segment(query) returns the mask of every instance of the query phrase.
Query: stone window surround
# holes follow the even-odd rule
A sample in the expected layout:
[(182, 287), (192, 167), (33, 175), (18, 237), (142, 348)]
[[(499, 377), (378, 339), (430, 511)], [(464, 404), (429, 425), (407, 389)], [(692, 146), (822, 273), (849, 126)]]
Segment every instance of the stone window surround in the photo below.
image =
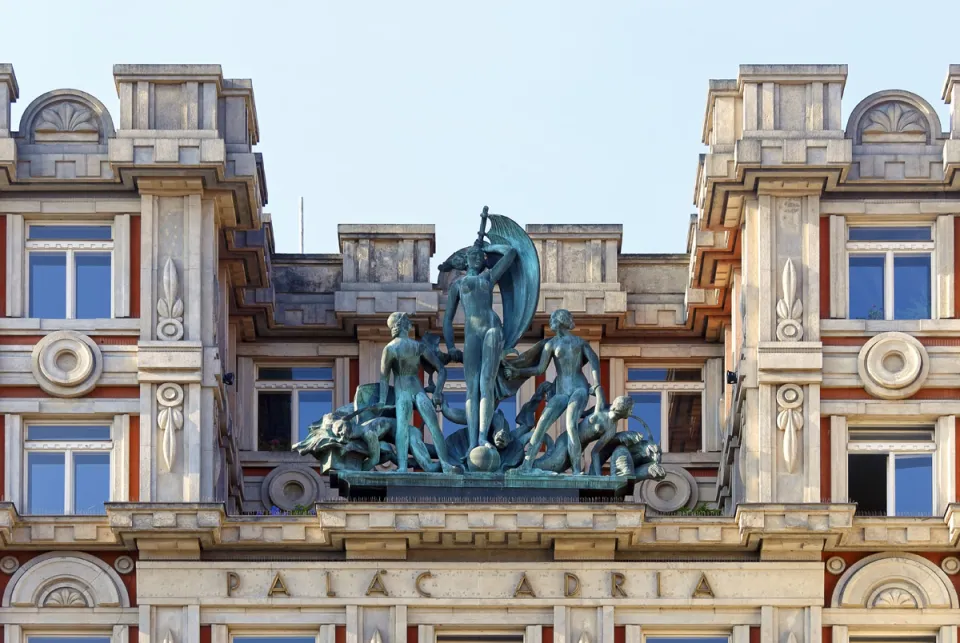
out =
[[(252, 426), (252, 447), (255, 451), (259, 442), (259, 395), (261, 391), (280, 392), (293, 392), (291, 403), (291, 445), (299, 441), (297, 433), (299, 411), (296, 398), (297, 391), (327, 390), (332, 392), (332, 406), (334, 410), (340, 406), (341, 388), (349, 388), (349, 378), (345, 384), (339, 376), (341, 375), (334, 360), (320, 357), (315, 360), (302, 360), (286, 361), (274, 359), (257, 360), (253, 365), (254, 381), (252, 406), (254, 410), (249, 419)], [(297, 367), (332, 368), (332, 380), (268, 381), (259, 379), (259, 369), (264, 368), (295, 368)]]
[(936, 447), (934, 458), (934, 515), (941, 514), (946, 511), (954, 496), (956, 484), (956, 453), (955, 416), (951, 415), (935, 417), (897, 417), (893, 423), (889, 415), (866, 416), (830, 416), (831, 466), (832, 470), (830, 496), (834, 502), (847, 502), (848, 494), (848, 460), (849, 426), (906, 426), (915, 427), (920, 424), (934, 425), (934, 443)]
[[(699, 392), (701, 397), (701, 446), (700, 451), (707, 452), (708, 435), (704, 410), (707, 404), (705, 377), (706, 364), (682, 364), (662, 362), (635, 362), (626, 360), (624, 364), (624, 387), (625, 393), (661, 392), (661, 429), (660, 444), (662, 452), (669, 453), (669, 393), (686, 393)], [(673, 368), (700, 369), (701, 373), (700, 381), (662, 382), (653, 381), (647, 382), (631, 381), (627, 379), (630, 368), (657, 369), (669, 369)], [(622, 421), (622, 430), (628, 430), (628, 421)]]
[[(832, 643), (891, 643), (891, 636), (906, 643), (957, 643), (956, 626), (919, 626), (915, 621), (905, 626), (902, 615), (897, 622), (869, 627), (838, 625), (832, 626)], [(872, 610), (871, 617), (876, 617), (876, 610)]]
[[(253, 611), (248, 609), (248, 617), (220, 619), (211, 625), (211, 643), (234, 643), (238, 638), (315, 636), (316, 643), (335, 643), (336, 627), (345, 625), (347, 630), (357, 632), (356, 641), (363, 643), (371, 637), (360, 636), (363, 606), (347, 606), (345, 614), (339, 609), (328, 615), (325, 623), (314, 629), (297, 629), (298, 619), (265, 631), (262, 626), (262, 617), (270, 614), (269, 608)], [(702, 614), (684, 611), (661, 619), (652, 619), (647, 615), (638, 615), (646, 624), (624, 623), (626, 643), (643, 643), (652, 638), (675, 637), (689, 639), (726, 637), (730, 643), (749, 643), (750, 624), (743, 624), (743, 615), (734, 611), (728, 611), (721, 616), (689, 619)], [(404, 605), (391, 606), (391, 628), (397, 632), (401, 640), (407, 640), (406, 629), (409, 624), (418, 627), (418, 643), (435, 643), (443, 632), (454, 632), (458, 635), (477, 635), (478, 642), (489, 629), (480, 629), (480, 625), (490, 612), (481, 609), (475, 619), (462, 611), (448, 620), (434, 618), (432, 623), (415, 623), (408, 619), (408, 608)], [(515, 633), (523, 636), (523, 643), (548, 643), (542, 639), (542, 628), (550, 623), (526, 624), (532, 621), (542, 621), (534, 613), (521, 611), (499, 622), (493, 632), (499, 635)], [(553, 627), (562, 631), (570, 630), (566, 606), (553, 609)], [(613, 631), (588, 637), (592, 641), (613, 641)], [(385, 638), (394, 638), (385, 630), (380, 633)], [(597, 611), (614, 610), (610, 607), (600, 607)], [(313, 614), (314, 623), (321, 615)], [(611, 620), (609, 629), (613, 630), (614, 624)], [(618, 608), (618, 614), (627, 612)]]
[[(113, 232), (112, 251), (112, 318), (125, 318), (140, 312), (130, 310), (131, 297), (130, 242), (130, 213), (98, 213), (90, 215), (84, 214), (82, 218), (67, 218), (62, 214), (43, 214), (35, 212), (5, 213), (7, 219), (6, 260), (7, 288), (5, 293), (7, 317), (26, 317), (28, 309), (28, 256), (27, 227), (31, 224), (92, 224), (111, 225)], [(63, 320), (70, 322), (88, 322), (91, 320)], [(67, 288), (73, 287), (68, 279)]]
[[(847, 236), (848, 228), (852, 226), (913, 227), (929, 224), (932, 228), (933, 249), (931, 253), (931, 320), (954, 318), (954, 292), (954, 214), (915, 214), (904, 216), (896, 216), (897, 208), (895, 204), (886, 205), (891, 214), (834, 214), (829, 204), (822, 204), (821, 211), (829, 216), (830, 259), (829, 263), (831, 288), (829, 318), (847, 320), (849, 296), (849, 256)], [(874, 242), (854, 242), (858, 244), (869, 245)], [(877, 204), (877, 209), (883, 209), (884, 204)], [(892, 283), (884, 286), (892, 289)]]
[(130, 464), (128, 460), (130, 428), (130, 414), (105, 415), (92, 413), (79, 415), (28, 414), (5, 414), (5, 447), (6, 458), (5, 477), (6, 501), (12, 502), (20, 511), (25, 507), (26, 493), (25, 474), (26, 450), (24, 446), (26, 425), (35, 420), (48, 424), (55, 421), (72, 422), (87, 422), (99, 420), (110, 422), (111, 428), (111, 479), (110, 502), (125, 502), (129, 500), (129, 476)]

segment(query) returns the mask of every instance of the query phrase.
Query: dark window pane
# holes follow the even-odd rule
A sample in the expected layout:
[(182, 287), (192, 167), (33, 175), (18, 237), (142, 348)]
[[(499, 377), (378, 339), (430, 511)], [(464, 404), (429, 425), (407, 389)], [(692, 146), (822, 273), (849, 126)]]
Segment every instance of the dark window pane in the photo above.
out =
[(75, 256), (76, 268), (76, 319), (98, 319), (111, 317), (112, 284), (111, 279), (111, 253), (95, 253), (77, 252)]
[(646, 368), (629, 368), (627, 376), (628, 381), (642, 382), (663, 382), (667, 381), (688, 382), (697, 382), (701, 381), (701, 370), (696, 368), (657, 369)]
[(62, 515), (65, 511), (64, 495), (65, 491), (65, 453), (46, 453), (30, 452), (27, 457), (28, 492), (27, 513), (38, 515)]
[(29, 229), (28, 240), (112, 240), (111, 226), (82, 226), (60, 225), (30, 225)]
[(887, 514), (887, 454), (863, 453), (851, 453), (848, 457), (848, 485), (849, 501), (857, 504), (856, 515), (882, 516)]
[(66, 319), (66, 253), (42, 253), (32, 252), (29, 257), (29, 316), (33, 318), (58, 319)]
[(884, 265), (885, 257), (881, 255), (851, 255), (849, 259), (849, 319), (884, 319)]
[(292, 392), (260, 392), (258, 396), (258, 451), (291, 451)]
[(894, 319), (931, 319), (931, 255), (894, 255)]
[(329, 367), (268, 367), (270, 368), (259, 368), (259, 379), (269, 381), (328, 381), (333, 379), (333, 369)]
[(498, 408), (501, 410), (508, 424), (511, 428), (515, 428), (516, 424), (516, 418), (518, 413), (516, 397), (511, 397), (501, 401)]
[[(659, 445), (662, 436), (661, 421), (661, 410), (662, 402), (660, 392), (636, 392), (629, 395), (634, 401), (633, 415), (641, 419), (649, 428), (653, 440)], [(631, 417), (628, 422), (628, 429), (647, 435), (647, 430), (642, 423)]]
[(905, 455), (897, 454), (894, 461), (895, 475), (895, 508), (897, 516), (933, 516), (933, 454), (915, 454)]
[(325, 390), (321, 391), (298, 391), (298, 441), (305, 439), (310, 425), (321, 420), (323, 416), (333, 411), (332, 391)]
[[(465, 409), (466, 396), (466, 392), (461, 391), (453, 392), (444, 391), (443, 395), (446, 405), (451, 408)], [(444, 436), (448, 436), (463, 428), (463, 425), (458, 424), (448, 419), (444, 416), (441, 416), (443, 421), (442, 428)]]
[(74, 453), (74, 513), (80, 515), (101, 515), (105, 513), (104, 503), (109, 501), (110, 487), (110, 455), (106, 453)]
[(691, 453), (700, 451), (702, 447), (701, 430), (702, 422), (701, 418), (702, 406), (702, 398), (700, 394), (668, 393), (669, 413), (668, 418), (669, 452)]
[(110, 440), (111, 436), (111, 426), (75, 425), (29, 425), (27, 429), (27, 440), (69, 441)]
[(920, 227), (851, 227), (848, 231), (849, 241), (931, 241), (931, 226), (922, 226)]
[(464, 371), (462, 367), (446, 367), (446, 381), (464, 381)]

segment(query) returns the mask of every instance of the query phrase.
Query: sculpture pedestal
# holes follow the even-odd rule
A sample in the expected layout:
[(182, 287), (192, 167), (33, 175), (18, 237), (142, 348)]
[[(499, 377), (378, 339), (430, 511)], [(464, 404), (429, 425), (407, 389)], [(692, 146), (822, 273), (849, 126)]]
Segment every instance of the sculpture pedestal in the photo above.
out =
[(347, 500), (421, 503), (425, 502), (544, 503), (595, 501), (603, 502), (622, 501), (631, 491), (636, 480), (627, 477), (554, 475), (547, 474), (525, 475), (513, 473), (486, 473), (472, 472), (461, 475), (417, 472), (402, 473), (370, 471), (344, 471), (331, 473), (331, 485)]

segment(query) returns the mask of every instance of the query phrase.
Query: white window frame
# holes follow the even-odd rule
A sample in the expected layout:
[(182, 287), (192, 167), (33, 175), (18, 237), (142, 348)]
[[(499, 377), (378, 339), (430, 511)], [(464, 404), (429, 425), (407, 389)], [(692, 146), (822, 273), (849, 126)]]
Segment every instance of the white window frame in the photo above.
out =
[[(884, 320), (894, 320), (894, 256), (921, 256), (928, 255), (930, 259), (930, 317), (925, 319), (939, 320), (938, 302), (936, 242), (936, 223), (932, 221), (900, 221), (896, 223), (877, 223), (866, 221), (847, 220), (845, 236), (845, 265), (847, 290), (846, 297), (847, 318), (850, 318), (850, 295), (853, 289), (850, 276), (850, 257), (858, 255), (884, 255)], [(850, 228), (919, 228), (929, 227), (931, 234), (931, 241), (849, 241)]]
[[(705, 452), (706, 429), (704, 425), (704, 416), (705, 366), (701, 364), (684, 365), (657, 363), (653, 364), (643, 363), (628, 363), (624, 365), (625, 394), (660, 392), (661, 396), (661, 427), (660, 446), (663, 453), (669, 452), (669, 395), (675, 393), (699, 393), (701, 397), (701, 442), (699, 452)], [(647, 382), (637, 381), (630, 381), (629, 374), (630, 369), (663, 370), (700, 370), (700, 381), (651, 381)], [(628, 421), (624, 421), (624, 428), (629, 427)], [(613, 400), (607, 400), (608, 405)]]
[[(114, 419), (71, 419), (61, 418), (28, 419), (23, 422), (22, 487), (22, 504), (26, 515), (34, 515), (28, 505), (30, 483), (28, 461), (30, 453), (64, 453), (64, 475), (65, 479), (64, 498), (64, 515), (76, 515), (74, 504), (74, 453), (107, 453), (110, 457), (110, 481), (107, 502), (117, 501), (117, 478), (122, 475), (120, 461), (126, 455), (119, 452), (118, 444), (123, 444), (124, 440), (118, 438), (118, 430), (122, 431), (121, 423)], [(110, 426), (110, 440), (73, 441), (33, 440), (27, 439), (29, 426), (66, 426)]]
[[(113, 219), (89, 221), (49, 220), (28, 219), (24, 223), (24, 241), (25, 251), (23, 256), (24, 314), (29, 317), (30, 312), (30, 258), (32, 254), (48, 254), (54, 252), (66, 252), (66, 319), (76, 319), (76, 274), (75, 257), (78, 252), (109, 252), (111, 260), (110, 299), (110, 318), (114, 318), (116, 313), (116, 269), (117, 259), (115, 251), (117, 242), (117, 230)], [(111, 241), (54, 240), (30, 240), (30, 226), (45, 227), (56, 226), (87, 227), (109, 227), (111, 231)]]
[[(939, 506), (938, 489), (938, 472), (936, 432), (936, 425), (879, 425), (871, 423), (860, 425), (852, 425), (848, 427), (847, 448), (847, 455), (860, 453), (881, 454), (887, 455), (886, 487), (887, 499), (886, 517), (896, 517), (896, 489), (895, 480), (896, 476), (895, 461), (897, 456), (931, 453), (931, 483), (932, 495), (929, 516), (935, 516)], [(901, 441), (897, 440), (881, 441), (862, 441), (852, 439), (851, 435), (861, 431), (870, 430), (885, 431), (911, 430), (930, 430), (930, 441)], [(849, 478), (851, 474), (848, 464), (846, 473), (848, 480), (847, 485), (849, 490)]]
[[(337, 409), (336, 380), (336, 368), (334, 363), (325, 361), (321, 363), (298, 362), (294, 363), (270, 362), (256, 364), (255, 393), (257, 397), (254, 408), (258, 410), (252, 420), (256, 427), (254, 446), (259, 448), (259, 396), (261, 392), (291, 392), (291, 425), (290, 429), (291, 445), (296, 444), (299, 440), (298, 430), (299, 424), (299, 391), (331, 391), (331, 409)], [(271, 368), (329, 368), (331, 372), (331, 380), (260, 380), (260, 370)]]

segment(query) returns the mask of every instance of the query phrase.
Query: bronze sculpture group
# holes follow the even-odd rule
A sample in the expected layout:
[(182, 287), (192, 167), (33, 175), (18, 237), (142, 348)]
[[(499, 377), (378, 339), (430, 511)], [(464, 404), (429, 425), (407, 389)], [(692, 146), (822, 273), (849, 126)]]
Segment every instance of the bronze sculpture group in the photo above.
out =
[[(540, 267), (536, 249), (524, 230), (507, 216), (491, 214), (484, 207), (477, 240), (440, 265), (441, 272), (456, 270), (464, 273), (450, 287), (443, 325), (446, 353), (440, 350), (440, 338), (428, 332), (421, 340), (411, 337), (412, 322), (404, 312), (393, 313), (387, 322), (392, 338), (382, 352), (380, 382), (358, 386), (353, 404), (336, 410), (312, 425), (307, 438), (293, 448), (318, 457), (325, 472), (382, 470), (384, 474), (409, 472), (412, 467), (428, 473), (452, 475), (494, 474), (527, 476), (586, 475), (606, 475), (640, 480), (665, 477), (658, 444), (634, 431), (616, 431), (620, 422), (632, 416), (633, 400), (625, 395), (608, 403), (600, 382), (599, 358), (589, 343), (571, 332), (576, 328), (571, 313), (563, 309), (553, 311), (548, 322), (554, 334), (520, 354), (516, 345), (533, 320), (539, 296)], [(513, 417), (507, 419), (498, 403), (515, 395), (525, 380), (545, 374), (552, 361), (557, 375), (552, 382), (543, 382)], [(452, 408), (443, 397), (448, 363), (462, 364), (467, 398), (463, 408)], [(455, 345), (454, 319), (459, 309), (464, 313), (463, 349)], [(464, 428), (444, 437), (438, 414)], [(549, 429), (563, 416), (566, 430), (554, 441), (549, 438)], [(428, 444), (423, 437), (423, 428), (414, 425), (415, 411), (432, 439)], [(503, 318), (494, 309), (494, 291), (498, 286)], [(590, 463), (584, 467), (583, 450), (593, 442)], [(424, 385), (420, 369), (429, 377)], [(592, 384), (583, 373), (587, 366)], [(595, 405), (587, 408), (592, 395)]]

